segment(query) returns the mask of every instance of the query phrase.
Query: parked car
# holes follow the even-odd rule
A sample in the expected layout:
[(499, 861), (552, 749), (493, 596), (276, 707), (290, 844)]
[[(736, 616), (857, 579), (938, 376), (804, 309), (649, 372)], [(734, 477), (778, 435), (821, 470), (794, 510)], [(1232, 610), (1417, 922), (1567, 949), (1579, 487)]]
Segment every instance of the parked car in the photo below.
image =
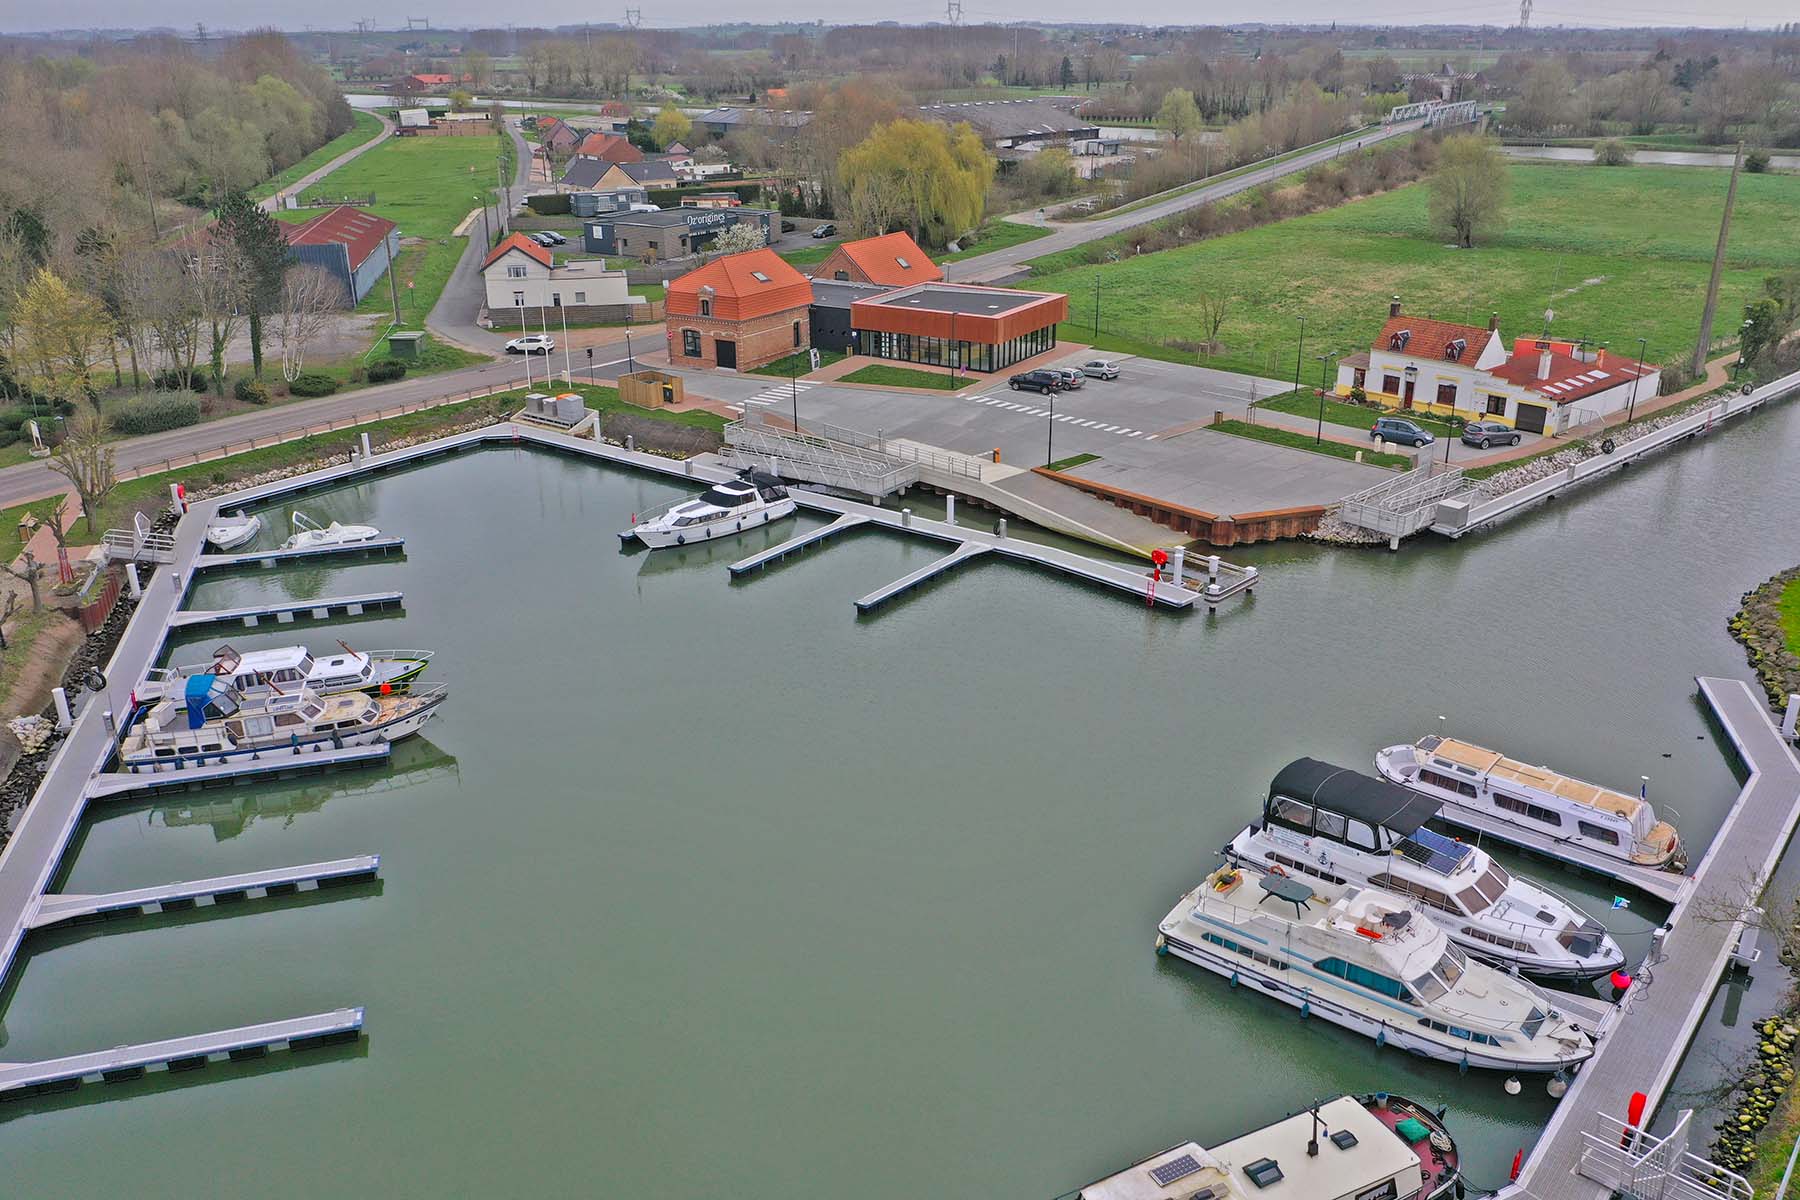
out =
[(1370, 428), (1370, 440), (1382, 439), (1389, 442), (1417, 447), (1431, 444), (1435, 439), (1431, 433), (1409, 420), (1395, 417), (1379, 417)]
[(1039, 369), (1013, 375), (1008, 380), (1009, 387), (1014, 390), (1034, 390), (1042, 394), (1058, 392), (1063, 389), (1063, 378), (1058, 371)]
[(542, 231), (541, 237), (548, 239), (550, 245), (561, 245), (566, 244), (568, 240), (566, 236), (554, 231)]
[(837, 232), (837, 227), (832, 223), (824, 223), (815, 227), (811, 233), (811, 237), (818, 239), (834, 236)]
[(510, 354), (549, 354), (555, 347), (554, 339), (544, 334), (528, 334), (505, 342), (505, 351)]
[(1084, 386), (1086, 375), (1079, 369), (1066, 367), (1048, 368), (1062, 377), (1064, 390), (1074, 390)]
[(1516, 445), (1520, 444), (1522, 435), (1516, 429), (1495, 421), (1477, 421), (1466, 424), (1461, 431), (1461, 441), (1465, 444), (1485, 449), (1494, 444), (1505, 444)]
[(1118, 379), (1120, 373), (1120, 369), (1117, 363), (1111, 360), (1097, 359), (1088, 361), (1082, 364), (1081, 370), (1086, 376), (1108, 380)]
[(549, 234), (544, 232), (530, 232), (526, 235), (540, 245), (547, 248), (553, 247), (556, 243), (551, 238)]

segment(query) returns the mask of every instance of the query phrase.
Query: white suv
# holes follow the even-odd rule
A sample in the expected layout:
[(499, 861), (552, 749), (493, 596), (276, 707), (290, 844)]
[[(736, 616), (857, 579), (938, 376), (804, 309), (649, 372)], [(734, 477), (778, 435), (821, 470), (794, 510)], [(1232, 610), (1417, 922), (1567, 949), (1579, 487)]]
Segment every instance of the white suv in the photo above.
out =
[(510, 354), (548, 354), (555, 348), (554, 340), (546, 334), (528, 334), (505, 342), (505, 351)]

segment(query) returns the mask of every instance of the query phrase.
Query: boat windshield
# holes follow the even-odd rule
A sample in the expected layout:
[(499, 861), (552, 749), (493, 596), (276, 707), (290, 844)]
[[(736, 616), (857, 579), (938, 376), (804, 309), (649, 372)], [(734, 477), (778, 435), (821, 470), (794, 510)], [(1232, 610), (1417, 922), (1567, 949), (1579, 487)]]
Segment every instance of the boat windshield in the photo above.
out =
[(746, 491), (729, 491), (714, 487), (709, 489), (699, 497), (701, 501), (722, 508), (729, 508), (751, 503), (755, 498), (754, 493)]
[(1435, 1001), (1454, 988), (1462, 976), (1467, 965), (1466, 955), (1456, 946), (1447, 944), (1445, 952), (1432, 969), (1409, 981), (1409, 986), (1424, 1001), (1428, 1003)]
[(1488, 868), (1475, 884), (1459, 893), (1459, 898), (1467, 910), (1472, 914), (1483, 912), (1497, 903), (1505, 893), (1511, 882), (1509, 874), (1498, 864), (1490, 861)]

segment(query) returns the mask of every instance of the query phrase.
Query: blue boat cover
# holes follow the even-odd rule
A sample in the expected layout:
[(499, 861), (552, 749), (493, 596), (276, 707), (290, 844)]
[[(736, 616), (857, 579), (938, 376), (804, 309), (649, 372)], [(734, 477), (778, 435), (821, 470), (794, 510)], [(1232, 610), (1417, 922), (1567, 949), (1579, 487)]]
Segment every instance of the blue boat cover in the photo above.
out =
[(205, 709), (217, 679), (214, 674), (203, 672), (188, 677), (185, 682), (184, 699), (189, 729), (199, 729), (205, 722)]

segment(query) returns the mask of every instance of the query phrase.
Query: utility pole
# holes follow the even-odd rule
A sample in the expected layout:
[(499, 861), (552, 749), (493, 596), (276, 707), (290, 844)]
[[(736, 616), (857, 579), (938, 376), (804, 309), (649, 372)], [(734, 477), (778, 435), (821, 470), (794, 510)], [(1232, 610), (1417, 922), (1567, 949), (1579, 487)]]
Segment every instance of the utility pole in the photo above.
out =
[(1697, 343), (1690, 364), (1692, 370), (1697, 373), (1704, 373), (1718, 297), (1731, 219), (1739, 175), (1743, 160), (1743, 144), (1740, 140), (1737, 146), (1719, 231)]
[(395, 264), (392, 241), (385, 238), (383, 243), (387, 250), (387, 273), (389, 278), (395, 325), (399, 325), (401, 321), (398, 297)]

